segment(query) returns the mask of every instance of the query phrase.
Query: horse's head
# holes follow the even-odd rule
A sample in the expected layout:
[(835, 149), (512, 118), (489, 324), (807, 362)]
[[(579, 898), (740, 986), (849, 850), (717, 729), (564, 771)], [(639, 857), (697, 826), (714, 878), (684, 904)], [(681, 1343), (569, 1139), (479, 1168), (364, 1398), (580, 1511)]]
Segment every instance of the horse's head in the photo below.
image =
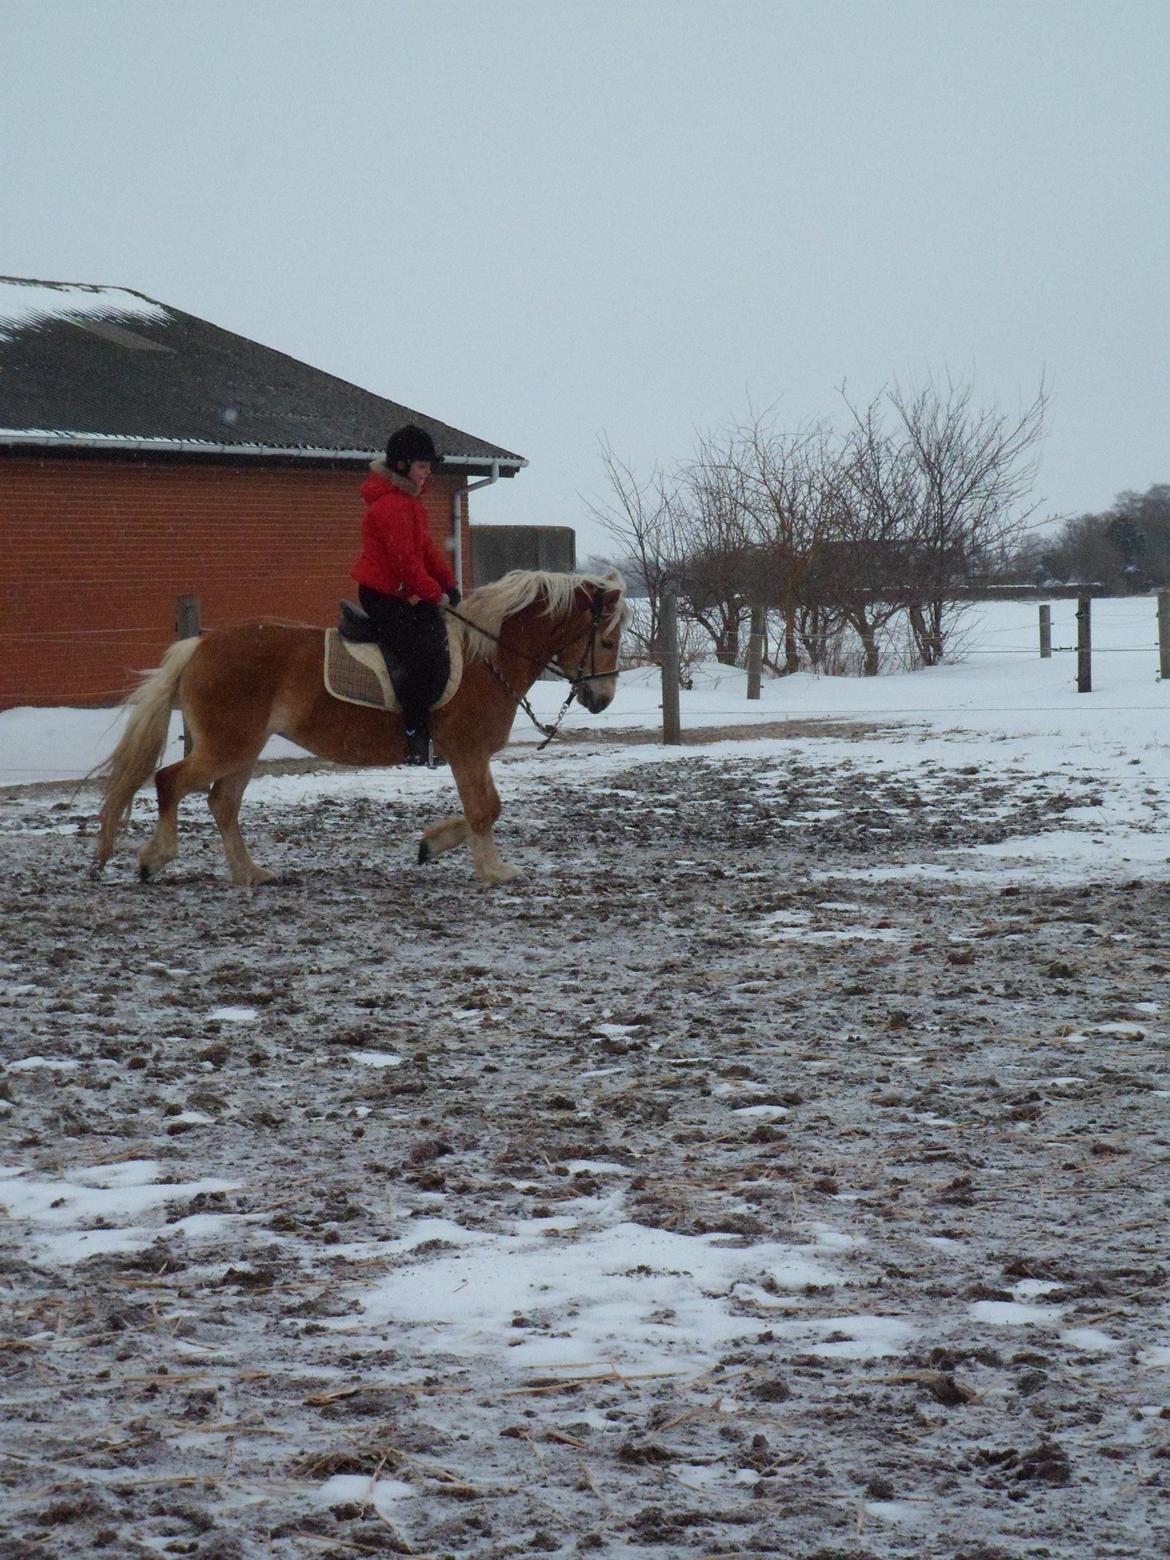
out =
[[(548, 667), (567, 678), (581, 704), (593, 714), (604, 710), (614, 697), (622, 631), (632, 615), (625, 599), (626, 583), (616, 570), (583, 574), (516, 570), (469, 593), (460, 615), (465, 625), (464, 656), (494, 665), (497, 655), (513, 655), (517, 663), (510, 675), (524, 675), (526, 688), (541, 669)], [(497, 676), (518, 704), (521, 698), (497, 669)]]
[(621, 633), (629, 617), (629, 609), (624, 597), (624, 582), (616, 574), (612, 580), (585, 580), (574, 592), (573, 607), (565, 622), (565, 638), (556, 651), (556, 665), (574, 683), (578, 701), (591, 713), (599, 713), (609, 706), (616, 692)]

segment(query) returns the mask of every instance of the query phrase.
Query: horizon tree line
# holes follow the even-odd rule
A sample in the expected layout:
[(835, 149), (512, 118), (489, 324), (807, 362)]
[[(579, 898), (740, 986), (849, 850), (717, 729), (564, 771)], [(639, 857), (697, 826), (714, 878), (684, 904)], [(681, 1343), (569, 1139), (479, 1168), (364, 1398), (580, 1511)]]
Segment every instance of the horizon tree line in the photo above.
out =
[(661, 596), (674, 593), (682, 620), (706, 630), (722, 663), (739, 662), (751, 609), (763, 609), (770, 636), (765, 662), (778, 675), (827, 666), (846, 629), (860, 642), (864, 674), (878, 673), (883, 635), (896, 616), (905, 615), (917, 664), (937, 665), (946, 655), (962, 607), (952, 594), (1015, 558), (1036, 507), (1030, 500), (1047, 407), (1045, 386), (1014, 415), (976, 402), (972, 385), (947, 381), (908, 391), (895, 384), (862, 406), (841, 392), (844, 416), (784, 430), (770, 414), (755, 415), (697, 439), (689, 457), (640, 477), (605, 439), (601, 449), (607, 496), (591, 510), (616, 545), (619, 562), (648, 603), (637, 636), (641, 658), (658, 658)]

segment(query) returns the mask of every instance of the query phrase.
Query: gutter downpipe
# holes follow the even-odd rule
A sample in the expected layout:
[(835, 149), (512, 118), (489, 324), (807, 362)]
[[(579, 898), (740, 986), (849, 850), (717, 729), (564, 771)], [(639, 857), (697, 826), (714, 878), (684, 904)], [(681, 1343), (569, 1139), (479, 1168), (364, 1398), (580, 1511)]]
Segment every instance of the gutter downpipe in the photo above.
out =
[(457, 490), (453, 496), (453, 540), (456, 583), (462, 595), (464, 588), (463, 553), (463, 526), (462, 519), (464, 495), (496, 483), (500, 478), (500, 461), (491, 461), (491, 475), (473, 483), (469, 483), (463, 491)]

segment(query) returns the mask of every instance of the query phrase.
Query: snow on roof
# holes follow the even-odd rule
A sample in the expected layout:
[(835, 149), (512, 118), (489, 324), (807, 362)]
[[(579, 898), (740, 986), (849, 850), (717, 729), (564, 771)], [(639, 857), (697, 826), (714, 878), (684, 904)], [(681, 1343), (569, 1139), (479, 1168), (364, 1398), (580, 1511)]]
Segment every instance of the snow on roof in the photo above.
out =
[(173, 452), (286, 459), (365, 461), (385, 443), (387, 430), (411, 421), (427, 429), (450, 463), (486, 475), (510, 476), (527, 464), (523, 457), (192, 315), (126, 288), (0, 276), (0, 447), (120, 448), (144, 455)]
[(165, 320), (169, 315), (163, 306), (141, 295), (124, 288), (68, 283), (56, 283), (0, 277), (0, 335), (10, 335), (6, 327), (27, 328), (51, 319), (64, 318), (140, 319)]

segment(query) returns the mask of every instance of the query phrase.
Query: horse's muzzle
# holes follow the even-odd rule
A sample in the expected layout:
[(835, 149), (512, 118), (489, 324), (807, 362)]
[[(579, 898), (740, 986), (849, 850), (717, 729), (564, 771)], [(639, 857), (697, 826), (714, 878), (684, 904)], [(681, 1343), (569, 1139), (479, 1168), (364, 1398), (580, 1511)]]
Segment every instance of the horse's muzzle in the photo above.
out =
[(616, 677), (604, 677), (583, 682), (577, 686), (577, 699), (589, 713), (598, 714), (607, 708), (612, 701), (616, 691)]

